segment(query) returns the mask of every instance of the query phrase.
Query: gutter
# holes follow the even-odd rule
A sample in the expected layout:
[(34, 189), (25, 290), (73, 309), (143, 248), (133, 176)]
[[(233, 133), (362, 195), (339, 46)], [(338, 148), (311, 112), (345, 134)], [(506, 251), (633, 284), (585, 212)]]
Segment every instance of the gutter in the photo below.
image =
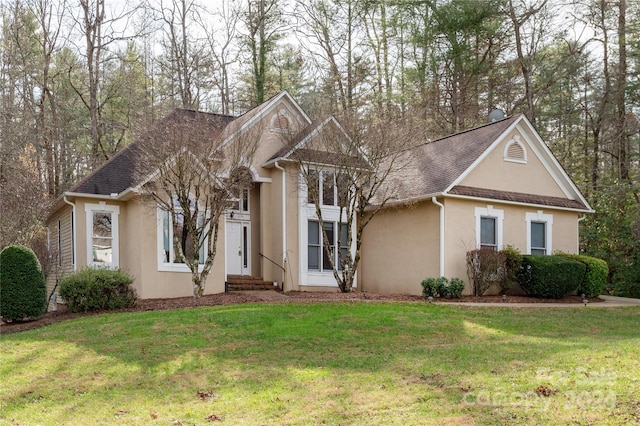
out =
[[(282, 266), (286, 265), (287, 242), (286, 241), (287, 236), (286, 229), (286, 170), (280, 165), (278, 161), (275, 161), (274, 165), (276, 169), (280, 170), (282, 173), (282, 215), (281, 213), (282, 219)], [(282, 289), (284, 292), (285, 280), (285, 271), (283, 267), (282, 276)]]
[(444, 205), (436, 200), (438, 199), (434, 196), (431, 199), (432, 203), (436, 205), (440, 208), (440, 212), (439, 229), (440, 227), (439, 236), (439, 243), (440, 247), (439, 254), (439, 260), (440, 276), (445, 277), (445, 214)]

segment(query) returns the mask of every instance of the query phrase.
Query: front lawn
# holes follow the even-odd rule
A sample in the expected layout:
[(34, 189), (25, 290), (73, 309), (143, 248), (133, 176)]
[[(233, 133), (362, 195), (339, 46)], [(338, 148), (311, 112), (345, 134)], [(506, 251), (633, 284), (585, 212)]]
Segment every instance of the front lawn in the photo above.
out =
[(640, 420), (640, 308), (597, 308), (547, 309), (471, 308), (418, 303), (363, 303), (251, 304), (168, 311), (105, 314), (76, 319), (26, 332), (2, 336), (0, 344), (0, 424), (166, 425), (177, 424), (342, 424), (382, 425), (463, 424), (639, 424)]

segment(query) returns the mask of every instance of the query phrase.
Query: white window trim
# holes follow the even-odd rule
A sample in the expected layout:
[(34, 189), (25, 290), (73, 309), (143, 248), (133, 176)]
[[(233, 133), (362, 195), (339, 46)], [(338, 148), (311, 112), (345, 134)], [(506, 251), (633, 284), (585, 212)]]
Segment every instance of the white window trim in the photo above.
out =
[[(157, 270), (160, 272), (175, 272), (190, 273), (191, 271), (187, 265), (182, 263), (164, 263), (164, 241), (163, 216), (166, 212), (170, 217), (170, 213), (157, 207), (157, 228), (156, 232), (157, 248)], [(170, 250), (173, 250), (173, 226), (170, 218), (169, 223), (170, 225), (169, 236)], [(204, 264), (200, 264), (198, 269), (200, 273), (204, 269)], [(205, 240), (205, 257), (207, 252), (207, 240)]]
[(477, 207), (475, 209), (476, 233), (476, 248), (481, 249), (481, 220), (483, 217), (488, 218), (496, 218), (496, 246), (497, 250), (502, 250), (503, 246), (503, 232), (504, 210), (498, 209), (494, 209), (492, 205), (487, 205), (487, 208)]
[(545, 229), (546, 249), (546, 255), (551, 255), (553, 251), (552, 246), (552, 235), (553, 215), (549, 214), (544, 214), (542, 210), (538, 210), (536, 213), (528, 212), (526, 215), (527, 241), (526, 254), (531, 254), (531, 222), (542, 222), (546, 223)]
[[(308, 271), (308, 226), (307, 221), (312, 220), (319, 221), (314, 204), (307, 203), (308, 197), (308, 188), (304, 177), (301, 172), (298, 179), (301, 182), (299, 192), (299, 243), (300, 285), (309, 286), (318, 286), (339, 287), (333, 274), (333, 270), (323, 271)], [(346, 223), (346, 216), (344, 213), (340, 218), (340, 210), (339, 206), (327, 206), (321, 204), (322, 218), (324, 222)], [(355, 241), (352, 241), (350, 249), (352, 257), (355, 253)], [(352, 224), (352, 235), (355, 235), (355, 220)], [(357, 288), (357, 273), (354, 282), (353, 288)], [(319, 185), (323, 184), (320, 176)]]
[[(97, 204), (85, 204), (86, 224), (87, 266), (92, 267), (100, 267), (119, 268), (119, 222), (118, 218), (120, 210), (119, 206), (106, 204), (106, 202), (102, 201)], [(112, 263), (100, 262), (93, 262), (93, 213), (110, 213), (112, 221)]]
[[(516, 135), (511, 139), (507, 142), (504, 149), (503, 154), (504, 161), (518, 163), (523, 164), (527, 164), (527, 151), (525, 146), (520, 140), (520, 136)], [(508, 156), (508, 152), (510, 147), (515, 144), (520, 146), (523, 151), (524, 159), (513, 158)]]

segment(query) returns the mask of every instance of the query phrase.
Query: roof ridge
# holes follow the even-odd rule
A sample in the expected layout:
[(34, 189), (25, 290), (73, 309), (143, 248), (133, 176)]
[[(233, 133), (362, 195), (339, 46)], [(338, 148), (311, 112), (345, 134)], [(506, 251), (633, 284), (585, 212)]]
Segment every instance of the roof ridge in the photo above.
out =
[(454, 133), (450, 134), (428, 141), (415, 145), (409, 148), (406, 148), (401, 152), (410, 150), (419, 147), (439, 142), (443, 140), (474, 131), (503, 122), (506, 120), (514, 119), (522, 115), (522, 113), (519, 113), (494, 122), (485, 123), (481, 125), (471, 128)]

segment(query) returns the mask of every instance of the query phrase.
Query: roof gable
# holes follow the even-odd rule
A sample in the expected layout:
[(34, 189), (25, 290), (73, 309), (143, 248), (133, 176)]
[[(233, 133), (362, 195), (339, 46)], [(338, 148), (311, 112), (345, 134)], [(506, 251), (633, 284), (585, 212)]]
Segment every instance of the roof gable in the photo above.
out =
[[(391, 177), (399, 189), (396, 203), (430, 198), (437, 195), (452, 195), (540, 205), (551, 205), (562, 208), (592, 211), (590, 206), (530, 123), (523, 114), (519, 114), (508, 118), (422, 144), (412, 148), (403, 153), (406, 166)], [(501, 145), (515, 128), (524, 135), (532, 155), (539, 159), (547, 173), (551, 176), (562, 192), (534, 194), (509, 190), (472, 185), (466, 178), (483, 163), (488, 156)]]
[[(88, 195), (109, 196), (113, 194), (120, 194), (126, 190), (137, 186), (145, 177), (145, 171), (140, 169), (142, 162), (140, 157), (144, 154), (138, 140), (120, 151), (72, 187), (67, 193)], [(162, 126), (175, 121), (191, 121), (199, 123), (207, 127), (207, 131), (215, 132), (223, 129), (235, 118), (230, 116), (180, 109), (175, 109), (159, 122), (156, 126)], [(154, 171), (149, 170), (149, 174)]]

